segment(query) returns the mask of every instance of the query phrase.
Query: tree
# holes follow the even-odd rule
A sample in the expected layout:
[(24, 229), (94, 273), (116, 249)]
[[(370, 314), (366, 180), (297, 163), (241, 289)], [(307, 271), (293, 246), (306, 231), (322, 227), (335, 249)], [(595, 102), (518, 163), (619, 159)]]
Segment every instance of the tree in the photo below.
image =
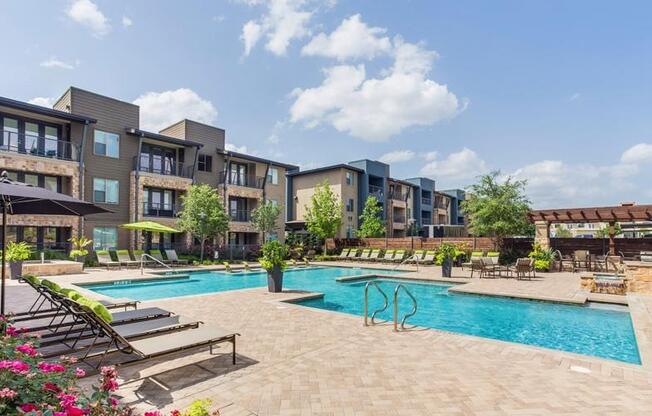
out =
[(361, 216), (359, 217), (360, 221), (360, 225), (357, 231), (357, 236), (361, 238), (376, 237), (381, 237), (385, 235), (385, 223), (382, 219), (382, 208), (375, 196), (369, 196), (366, 201)]
[(281, 207), (271, 201), (265, 201), (261, 200), (257, 208), (252, 211), (251, 221), (257, 230), (262, 233), (263, 241), (265, 241), (266, 234), (278, 229), (277, 221), (281, 211)]
[(555, 228), (555, 237), (558, 238), (570, 238), (573, 236), (572, 235), (571, 231), (567, 228), (563, 228), (559, 225), (558, 224)]
[[(609, 236), (609, 225), (605, 225), (604, 227), (596, 231), (595, 236), (597, 238), (608, 238)], [(620, 223), (616, 223), (614, 227), (614, 235), (616, 236), (622, 234), (622, 229), (620, 225)]]
[(339, 198), (334, 194), (329, 185), (328, 181), (324, 181), (322, 184), (317, 186), (315, 192), (311, 198), (311, 205), (305, 207), (306, 211), (305, 218), (307, 229), (309, 232), (324, 240), (324, 255), (326, 252), (325, 239), (335, 237), (341, 226), (342, 222), (342, 213), (343, 205)]
[(179, 216), (179, 226), (182, 231), (188, 232), (200, 241), (200, 261), (203, 261), (205, 243), (208, 239), (212, 239), (219, 235), (224, 235), (228, 230), (228, 225), (229, 219), (224, 209), (221, 199), (216, 190), (205, 184), (200, 185), (194, 185), (189, 188), (185, 196), (182, 196), (183, 209)]
[(500, 171), (494, 171), (480, 177), (478, 182), (468, 188), (466, 200), (462, 202), (462, 208), (469, 219), (469, 230), (475, 236), (483, 236), (494, 237), (500, 245), (504, 237), (514, 235), (528, 235), (533, 231), (528, 219), (528, 213), (530, 209), (530, 202), (524, 191), (527, 181), (514, 180), (509, 176), (503, 181), (499, 181)]

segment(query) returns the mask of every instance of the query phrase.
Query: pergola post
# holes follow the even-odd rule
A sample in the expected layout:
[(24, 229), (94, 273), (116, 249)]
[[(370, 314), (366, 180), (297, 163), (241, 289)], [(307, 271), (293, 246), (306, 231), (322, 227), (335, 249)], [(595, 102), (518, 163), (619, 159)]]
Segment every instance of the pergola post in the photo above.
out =
[(608, 227), (609, 249), (609, 254), (612, 255), (616, 255), (615, 238), (615, 227), (616, 223), (614, 222), (609, 222)]
[(535, 244), (539, 244), (544, 250), (550, 248), (550, 223), (547, 221), (535, 221)]

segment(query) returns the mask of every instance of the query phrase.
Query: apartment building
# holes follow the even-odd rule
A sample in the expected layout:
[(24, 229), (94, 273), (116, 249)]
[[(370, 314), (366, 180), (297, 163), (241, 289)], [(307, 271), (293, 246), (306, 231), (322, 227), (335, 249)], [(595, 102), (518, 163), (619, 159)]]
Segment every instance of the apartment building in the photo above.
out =
[[(261, 237), (251, 223), (251, 212), (263, 198), (278, 202), (285, 200), (285, 176), (288, 171), (297, 170), (295, 166), (225, 150), (225, 130), (189, 120), (182, 120), (155, 133), (140, 129), (139, 106), (71, 86), (57, 101), (52, 109), (0, 97), (0, 125), (3, 131), (0, 146), (0, 169), (7, 170), (13, 178), (61, 192), (96, 203), (112, 212), (84, 218), (40, 216), (10, 216), (10, 239), (27, 241), (40, 248), (62, 248), (69, 237), (80, 233), (94, 240), (95, 248), (170, 246), (191, 245), (191, 237), (184, 234), (142, 234), (120, 228), (123, 223), (150, 220), (175, 227), (181, 206), (181, 198), (193, 183), (206, 183), (218, 189), (231, 219), (227, 243), (240, 245), (262, 243)], [(284, 232), (269, 237), (283, 239)], [(283, 218), (279, 222), (279, 231), (283, 230)]]

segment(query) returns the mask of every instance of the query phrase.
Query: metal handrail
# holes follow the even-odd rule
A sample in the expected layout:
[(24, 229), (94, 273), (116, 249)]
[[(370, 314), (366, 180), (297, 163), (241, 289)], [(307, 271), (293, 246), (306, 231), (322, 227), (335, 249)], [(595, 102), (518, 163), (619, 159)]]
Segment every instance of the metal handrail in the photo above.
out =
[(398, 297), (399, 289), (403, 289), (408, 295), (411, 299), (413, 303), (413, 309), (410, 313), (405, 314), (400, 324), (401, 330), (405, 330), (405, 324), (406, 320), (416, 314), (418, 305), (416, 299), (408, 289), (402, 284), (398, 284), (395, 289), (393, 301), (394, 303), (393, 319), (394, 331), (398, 332)]
[(10, 152), (55, 159), (77, 161), (79, 154), (78, 148), (76, 144), (69, 141), (47, 137), (5, 130), (0, 130), (0, 150)]
[(389, 303), (388, 298), (384, 291), (380, 287), (376, 281), (370, 281), (365, 285), (364, 296), (364, 326), (368, 326), (368, 289), (370, 285), (373, 285), (381, 294), (384, 298), (384, 304), (382, 308), (376, 310), (372, 313), (371, 320), (371, 325), (375, 325), (375, 318), (376, 314), (385, 311), (388, 307)]
[(145, 274), (144, 273), (144, 259), (147, 257), (153, 260), (159, 264), (165, 267), (169, 270), (173, 270), (170, 266), (165, 264), (159, 260), (150, 255), (144, 252), (141, 256), (141, 275)]
[(405, 259), (400, 263), (392, 269), (392, 272), (397, 270), (399, 267), (403, 265), (407, 262), (411, 260), (414, 260), (416, 265), (416, 270), (418, 273), (419, 269), (419, 259), (417, 255), (415, 254), (411, 256), (410, 256)]

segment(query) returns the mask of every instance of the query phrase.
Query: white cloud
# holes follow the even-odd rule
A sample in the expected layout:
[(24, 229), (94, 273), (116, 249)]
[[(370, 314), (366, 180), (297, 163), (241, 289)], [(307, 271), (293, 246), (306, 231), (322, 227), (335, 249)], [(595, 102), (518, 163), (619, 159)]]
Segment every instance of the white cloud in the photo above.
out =
[(409, 127), (416, 126), (429, 126), (443, 120), (455, 117), (465, 107), (447, 87), (428, 78), (433, 61), (437, 56), (436, 52), (425, 49), (423, 45), (407, 43), (398, 35), (393, 39), (391, 51), (394, 61), (392, 66), (381, 71), (379, 77), (367, 77), (365, 65), (341, 65), (323, 69), (325, 77), (321, 85), (311, 88), (294, 90), (292, 94), (295, 100), (290, 109), (290, 121), (294, 123), (303, 123), (308, 129), (322, 124), (330, 124), (337, 130), (368, 141), (383, 141)]
[(393, 151), (383, 154), (378, 160), (387, 164), (407, 162), (415, 158), (415, 152), (411, 150), (397, 150)]
[(103, 13), (99, 9), (96, 4), (89, 0), (74, 0), (70, 7), (67, 11), (67, 15), (73, 20), (78, 23), (89, 28), (96, 37), (102, 37), (110, 32), (111, 28), (109, 21)]
[(383, 36), (387, 29), (376, 27), (370, 27), (361, 21), (361, 15), (357, 14), (343, 20), (339, 27), (329, 35), (322, 33), (312, 38), (312, 40), (302, 48), (302, 54), (312, 56), (322, 56), (334, 58), (340, 61), (351, 59), (358, 59), (362, 58), (371, 59), (379, 55), (385, 55), (391, 53), (392, 47), (389, 37)]
[(180, 89), (160, 92), (148, 92), (138, 97), (133, 103), (140, 106), (141, 127), (146, 130), (150, 130), (157, 131), (178, 121), (185, 118), (208, 124), (213, 124), (217, 117), (218, 112), (214, 105), (209, 101), (200, 97), (197, 93), (190, 89), (184, 88)]
[(307, 0), (270, 0), (266, 2), (254, 0), (243, 1), (250, 5), (258, 5), (266, 3), (267, 12), (257, 20), (250, 20), (243, 27), (241, 38), (245, 46), (244, 55), (248, 55), (264, 34), (266, 38), (265, 48), (277, 56), (285, 55), (289, 45), (293, 40), (302, 38), (309, 34), (308, 24), (312, 16), (313, 12), (305, 10)]
[(57, 57), (52, 57), (38, 64), (42, 67), (49, 68), (66, 69), (70, 70), (75, 69), (78, 65), (80, 61), (70, 62), (66, 62), (56, 58)]
[(244, 146), (238, 146), (230, 143), (226, 143), (225, 146), (225, 150), (234, 152), (239, 153), (244, 153), (246, 154), (248, 150), (246, 145), (242, 145)]
[(460, 151), (449, 154), (445, 159), (439, 159), (435, 151), (428, 154), (432, 158), (421, 170), (421, 174), (443, 182), (451, 186), (458, 186), (465, 187), (477, 176), (488, 172), (489, 168), (485, 161), (474, 151), (465, 147)]
[(626, 163), (631, 163), (635, 164), (642, 163), (652, 163), (652, 143), (640, 143), (635, 145), (624, 151), (621, 157), (621, 162)]
[(123, 16), (121, 21), (123, 26), (123, 27), (127, 28), (132, 26), (133, 24), (133, 23), (132, 19), (127, 16)]
[(423, 157), (426, 161), (433, 161), (437, 159), (439, 155), (440, 154), (436, 151), (431, 151), (424, 154)]
[(29, 100), (28, 99), (28, 103), (45, 107), (51, 108), (54, 104), (55, 100), (53, 98), (49, 97), (35, 97)]

